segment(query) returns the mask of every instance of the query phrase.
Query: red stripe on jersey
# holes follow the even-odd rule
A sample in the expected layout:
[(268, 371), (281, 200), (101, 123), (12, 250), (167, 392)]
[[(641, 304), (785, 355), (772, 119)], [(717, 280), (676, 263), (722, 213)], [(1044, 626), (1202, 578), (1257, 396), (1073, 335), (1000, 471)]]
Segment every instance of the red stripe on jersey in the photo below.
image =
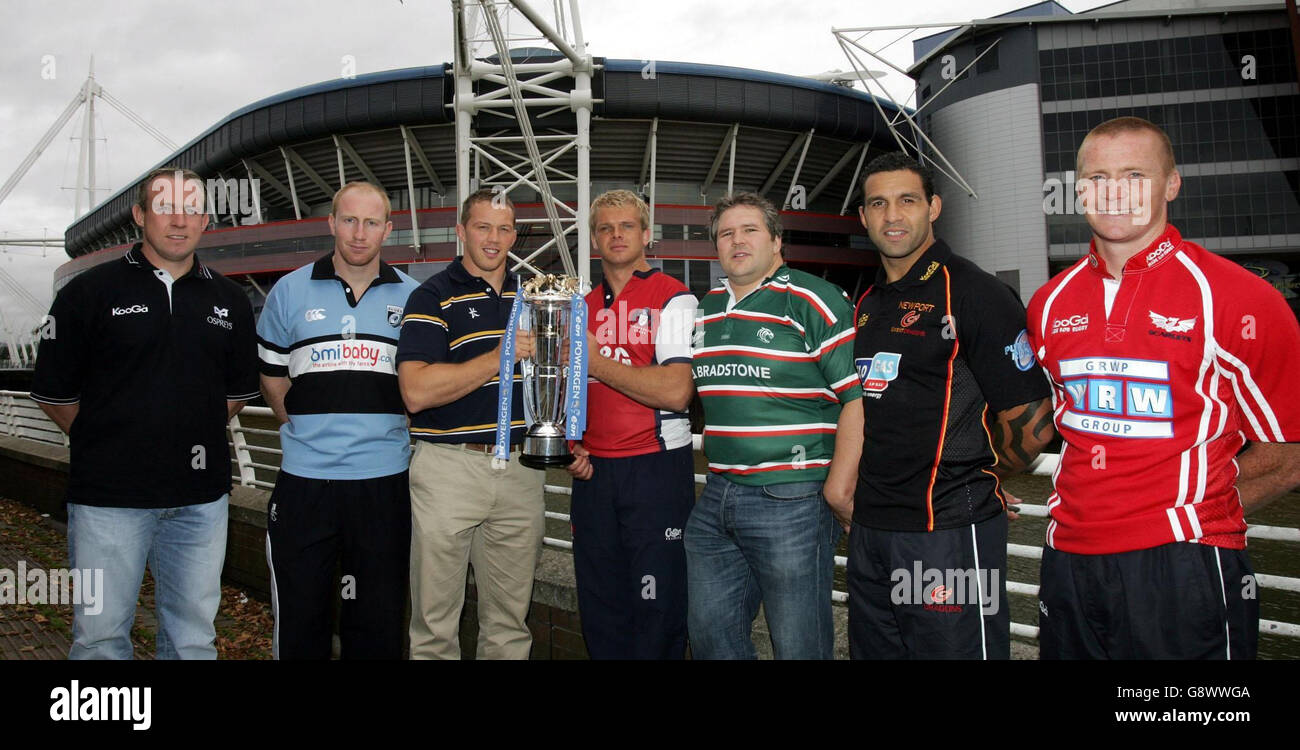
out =
[(829, 347), (818, 350), (818, 358), (846, 343), (851, 344), (855, 342), (855, 329), (849, 329), (845, 332), (851, 335), (843, 335), (839, 340), (834, 342)]
[(775, 316), (749, 314), (744, 312), (732, 311), (733, 312), (718, 314), (715, 316), (704, 316), (700, 320), (707, 320), (713, 317), (728, 317), (754, 321), (757, 322), (772, 322), (788, 326), (798, 330), (801, 328), (791, 320), (785, 319)]
[(808, 362), (812, 359), (807, 356), (784, 356), (768, 352), (733, 349), (717, 349), (709, 351), (701, 351), (694, 354), (695, 359), (719, 356), (729, 356), (734, 355), (784, 361)]
[(719, 468), (710, 467), (711, 471), (719, 473), (739, 474), (744, 475), (774, 471), (785, 471), (793, 469), (800, 469), (811, 468), (824, 465), (823, 463), (813, 461), (809, 461), (797, 466), (793, 463), (780, 464), (764, 467), (752, 467), (743, 469)]
[(837, 404), (838, 400), (826, 393), (795, 393), (778, 390), (758, 391), (746, 391), (725, 389), (719, 390), (699, 391), (699, 397), (704, 398), (719, 396), (772, 398), (774, 397), (804, 399), (824, 399)]
[(825, 305), (820, 299), (799, 289), (789, 286), (782, 286), (772, 285), (772, 291), (787, 293), (797, 296), (806, 301), (818, 312), (828, 325), (833, 325), (834, 322), (826, 310)]
[[(933, 531), (934, 527), (933, 496), (933, 488), (935, 483), (946, 436), (946, 430), (952, 392), (953, 372), (953, 364), (960, 347), (959, 338), (954, 343), (952, 351), (947, 363), (947, 373), (942, 421), (934, 461), (926, 494), (927, 516), (927, 531)], [(944, 267), (945, 283), (946, 309), (948, 317), (954, 327), (954, 338), (956, 338), (955, 321), (952, 316), (950, 275), (946, 266)]]
[(816, 428), (771, 430), (753, 431), (738, 429), (722, 431), (715, 429), (706, 428), (705, 434), (720, 437), (763, 437), (821, 434), (834, 434), (836, 430), (832, 427), (818, 427)]

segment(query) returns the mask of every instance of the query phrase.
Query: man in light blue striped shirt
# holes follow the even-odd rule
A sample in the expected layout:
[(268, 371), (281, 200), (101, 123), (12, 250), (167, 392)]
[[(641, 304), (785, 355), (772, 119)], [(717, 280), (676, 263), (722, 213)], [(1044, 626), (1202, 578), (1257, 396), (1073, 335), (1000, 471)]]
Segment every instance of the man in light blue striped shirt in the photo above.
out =
[[(398, 387), (395, 364), (399, 330), (406, 300), (418, 283), (382, 261), (379, 251), (392, 229), (389, 198), (376, 185), (353, 181), (336, 193), (328, 223), (335, 240), (334, 252), (281, 278), (270, 292), (258, 323), (262, 391), (281, 424), (282, 465), (268, 508), (267, 552), (276, 618), (274, 648), (277, 659), (328, 659), (331, 652), (331, 613), (336, 587), (342, 595), (339, 629), (342, 658), (402, 658), (410, 524), (408, 469), (410, 453), (405, 410)], [(341, 562), (341, 581), (333, 578)]]

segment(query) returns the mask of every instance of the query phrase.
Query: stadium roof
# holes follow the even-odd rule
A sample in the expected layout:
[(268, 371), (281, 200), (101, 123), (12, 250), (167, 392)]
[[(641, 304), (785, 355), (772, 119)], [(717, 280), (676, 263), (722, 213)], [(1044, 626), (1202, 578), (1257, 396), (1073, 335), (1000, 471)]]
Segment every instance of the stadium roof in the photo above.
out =
[[(657, 179), (662, 182), (703, 182), (731, 125), (738, 124), (736, 186), (782, 188), (795, 167), (788, 154), (810, 130), (816, 135), (800, 180), (811, 185), (828, 176), (828, 192), (850, 179), (849, 170), (832, 171), (854, 145), (865, 142), (893, 149), (893, 139), (879, 112), (892, 116), (896, 105), (851, 88), (795, 76), (724, 66), (658, 61), (648, 73), (646, 61), (596, 58), (599, 69), (593, 80), (592, 181), (636, 181), (642, 166), (650, 120), (659, 117)], [(407, 187), (401, 128), (406, 126), (430, 167), (418, 170), (417, 187), (434, 188), (440, 195), (455, 186), (452, 67), (448, 64), (385, 71), (308, 85), (268, 97), (238, 109), (158, 163), (193, 169), (204, 177), (247, 177), (246, 165), (262, 182), (263, 206), (291, 206), (285, 160), (293, 160), (296, 190), (302, 203), (320, 206), (338, 185), (338, 158), (334, 136), (344, 137), (348, 154), (347, 177), (372, 176), (390, 189)], [(113, 233), (131, 225), (130, 210), (141, 174), (67, 228), (64, 241), (68, 254), (73, 258), (117, 242)], [(511, 120), (482, 111), (475, 122), (479, 129), (512, 128)], [(559, 112), (540, 122), (540, 126), (571, 127), (573, 112)]]

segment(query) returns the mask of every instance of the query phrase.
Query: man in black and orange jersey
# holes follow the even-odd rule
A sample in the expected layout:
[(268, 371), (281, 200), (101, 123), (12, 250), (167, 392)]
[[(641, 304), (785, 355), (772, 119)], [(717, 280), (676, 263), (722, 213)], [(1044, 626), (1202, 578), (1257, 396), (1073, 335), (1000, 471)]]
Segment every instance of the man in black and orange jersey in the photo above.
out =
[(1009, 658), (1009, 624), (1004, 573), (1007, 537), (1006, 498), (998, 479), (1025, 469), (1052, 436), (1050, 391), (1027, 342), (1024, 308), (1013, 290), (935, 238), (932, 226), (942, 207), (929, 170), (902, 153), (882, 155), (868, 166), (863, 181), (864, 205), (859, 215), (880, 255), (882, 267), (855, 309), (855, 362), (863, 387), (864, 439), (850, 535), (848, 565), (850, 651), (852, 658)]
[(686, 560), (681, 536), (695, 499), (690, 427), (686, 410), (694, 391), (691, 373), (691, 336), (698, 302), (680, 281), (650, 267), (644, 255), (651, 234), (648, 206), (630, 190), (611, 190), (596, 198), (590, 210), (593, 248), (600, 256), (604, 282), (587, 295), (590, 352), (589, 423), (581, 443), (574, 445), (572, 516), (576, 584), (584, 637), (589, 654), (596, 659), (682, 659), (686, 648)]

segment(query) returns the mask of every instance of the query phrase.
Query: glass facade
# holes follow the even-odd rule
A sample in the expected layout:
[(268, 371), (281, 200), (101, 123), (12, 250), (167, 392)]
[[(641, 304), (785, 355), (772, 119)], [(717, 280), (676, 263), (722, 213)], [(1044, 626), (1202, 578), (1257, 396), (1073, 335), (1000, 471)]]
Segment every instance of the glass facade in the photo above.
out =
[(1296, 74), (1288, 28), (1271, 29), (1042, 50), (1039, 54), (1043, 102), (1051, 101), (1241, 86), (1244, 80), (1256, 85), (1296, 82)]
[[(1288, 28), (1187, 35), (1105, 44), (1059, 46), (1040, 50), (1044, 176), (1066, 180), (1074, 170), (1077, 148), (1091, 128), (1107, 120), (1128, 115), (1144, 118), (1162, 127), (1170, 137), (1184, 181), (1179, 196), (1170, 206), (1170, 220), (1189, 238), (1216, 247), (1215, 238), (1258, 238), (1254, 243), (1235, 241), (1222, 247), (1237, 252), (1297, 249), (1279, 238), (1300, 235), (1300, 93)], [(1087, 244), (1091, 236), (1083, 215), (1068, 213), (1047, 215), (1048, 237), (1055, 258), (1080, 255), (1079, 246)]]

